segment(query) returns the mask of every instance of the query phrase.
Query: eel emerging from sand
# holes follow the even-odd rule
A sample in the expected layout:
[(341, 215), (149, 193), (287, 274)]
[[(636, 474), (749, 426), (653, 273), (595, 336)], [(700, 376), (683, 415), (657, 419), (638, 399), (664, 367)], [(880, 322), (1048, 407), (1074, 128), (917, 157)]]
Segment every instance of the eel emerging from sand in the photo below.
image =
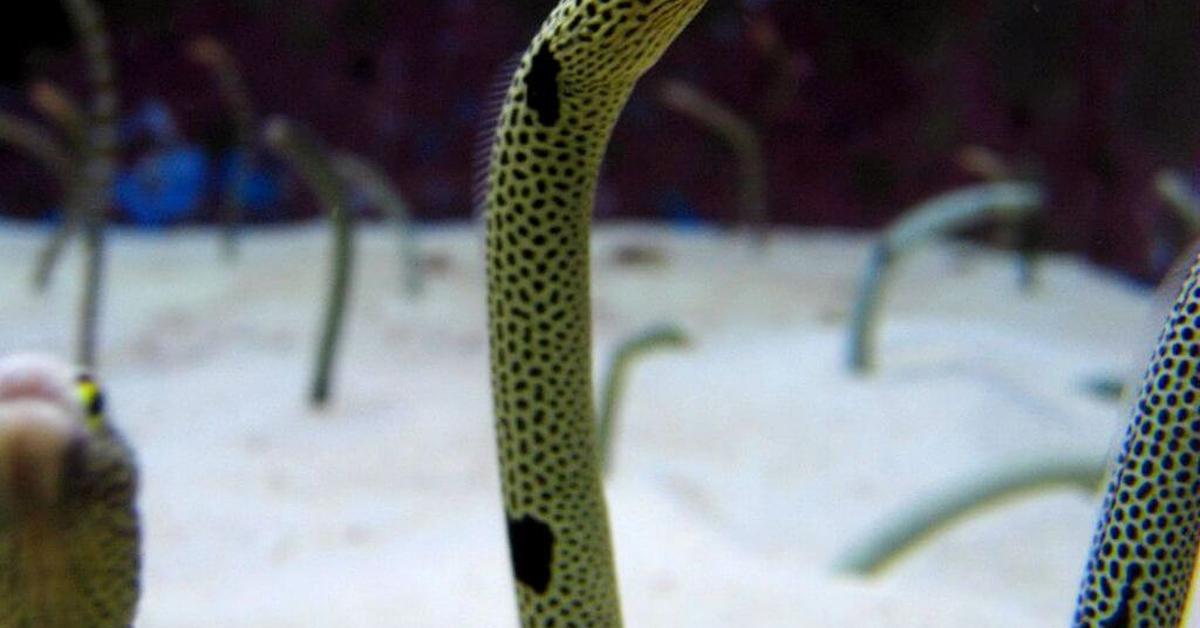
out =
[(491, 147), (486, 194), (487, 250), (491, 369), (502, 487), (520, 616), (523, 626), (620, 626), (621, 620), (605, 501), (598, 465), (592, 391), (588, 249), (590, 215), (599, 167), (613, 127), (639, 77), (650, 68), (704, 4), (706, 0), (560, 0), (524, 54), (507, 91)]
[(1108, 483), (1100, 522), (1094, 535), (1074, 618), (1074, 626), (1102, 628), (1145, 626), (1164, 628), (1179, 626), (1191, 587), (1200, 523), (1200, 257), (1179, 292), (1155, 350)]
[(98, 348), (99, 309), (104, 273), (104, 231), (118, 158), (118, 133), (119, 101), (115, 81), (115, 65), (113, 61), (109, 36), (103, 25), (103, 17), (98, 5), (90, 0), (64, 0), (64, 4), (83, 49), (92, 95), (88, 120), (87, 141), (80, 159), (80, 169), (67, 197), (63, 229), (72, 229), (77, 224), (82, 226), (87, 261), (81, 312), (80, 332), (77, 341), (77, 361), (86, 368), (95, 367)]
[(139, 595), (140, 535), (135, 503), (137, 473), (131, 450), (105, 417), (104, 397), (92, 379), (48, 358), (25, 356), (0, 360), (0, 625), (9, 628), (125, 628), (132, 624)]

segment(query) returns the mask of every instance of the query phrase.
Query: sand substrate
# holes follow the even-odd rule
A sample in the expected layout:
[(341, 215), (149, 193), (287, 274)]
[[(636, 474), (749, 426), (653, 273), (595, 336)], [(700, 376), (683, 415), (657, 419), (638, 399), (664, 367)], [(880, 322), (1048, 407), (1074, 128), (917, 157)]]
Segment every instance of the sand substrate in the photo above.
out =
[[(1148, 292), (1070, 256), (1046, 259), (1035, 290), (1021, 293), (1013, 256), (957, 242), (934, 245), (905, 260), (883, 306), (878, 369), (869, 377), (852, 376), (846, 368), (847, 316), (869, 249), (869, 235), (834, 232), (777, 232), (765, 252), (717, 232), (625, 225), (598, 229), (593, 252), (597, 372), (618, 341), (658, 321), (678, 322), (694, 340), (688, 349), (651, 354), (635, 367), (624, 403), (610, 499), (626, 624), (633, 627), (1067, 626), (1097, 510), (1097, 497), (1073, 489), (1047, 491), (1002, 504), (945, 531), (872, 580), (836, 574), (831, 565), (857, 542), (918, 501), (1008, 466), (1034, 459), (1107, 456), (1128, 409), (1087, 391), (1086, 381), (1098, 376), (1138, 377), (1158, 327)], [(100, 353), (113, 416), (139, 451), (143, 481), (145, 584), (138, 625), (149, 628), (408, 627), (502, 628), (516, 624), (495, 461), (487, 371), (482, 236), (474, 226), (422, 229), (420, 243), (428, 277), (422, 295), (407, 296), (391, 230), (365, 229), (331, 405), (316, 411), (306, 401), (328, 271), (329, 233), (316, 226), (247, 232), (237, 263), (223, 263), (212, 232), (113, 233)], [(47, 294), (29, 287), (33, 261), (46, 231), (9, 225), (0, 230), (0, 353), (32, 350), (71, 355), (81, 258), (74, 249)]]

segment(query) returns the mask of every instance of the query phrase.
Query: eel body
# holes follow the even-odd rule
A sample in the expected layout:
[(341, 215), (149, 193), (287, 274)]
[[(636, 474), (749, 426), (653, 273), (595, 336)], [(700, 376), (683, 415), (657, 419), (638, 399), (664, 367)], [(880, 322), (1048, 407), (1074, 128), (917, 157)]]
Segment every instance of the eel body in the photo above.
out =
[(1178, 295), (1154, 351), (1107, 485), (1101, 516), (1091, 546), (1073, 620), (1076, 627), (1109, 628), (1141, 626), (1164, 628), (1179, 626), (1192, 582), (1200, 523), (1200, 258), (1192, 266), (1187, 279)]
[(234, 123), (236, 147), (241, 153), (241, 160), (235, 162), (233, 175), (222, 191), (220, 214), (223, 230), (223, 251), (228, 259), (237, 255), (237, 228), (242, 216), (242, 190), (256, 166), (256, 115), (237, 60), (227, 48), (213, 37), (203, 36), (194, 40), (189, 47), (189, 55), (192, 60), (207, 67), (214, 76), (221, 98), (229, 109)]
[(1027, 223), (1039, 212), (1043, 202), (1044, 193), (1040, 185), (1018, 182), (993, 182), (969, 186), (936, 196), (907, 210), (887, 228), (874, 246), (855, 301), (851, 317), (849, 351), (849, 366), (854, 373), (866, 373), (874, 364), (876, 328), (879, 320), (883, 293), (898, 259), (935, 237), (990, 220), (1000, 220), (1008, 224)]
[(82, 225), (86, 254), (86, 272), (81, 309), (80, 333), (77, 342), (77, 362), (88, 368), (95, 367), (98, 338), (100, 299), (104, 274), (104, 229), (117, 163), (118, 141), (118, 95), (115, 83), (115, 70), (108, 33), (104, 28), (102, 12), (92, 0), (64, 0), (64, 5), (83, 48), (92, 94), (88, 120), (87, 141), (80, 158), (81, 165), (66, 201), (64, 229), (72, 230), (76, 224)]
[(131, 450), (105, 418), (103, 396), (89, 376), (76, 374), (67, 366), (42, 358), (26, 356), (0, 360), (0, 625), (9, 628), (125, 628), (132, 624), (139, 594), (140, 534), (135, 504), (137, 473)]
[(597, 404), (598, 423), (597, 430), (601, 471), (606, 476), (611, 473), (615, 445), (614, 441), (617, 428), (617, 408), (619, 399), (623, 397), (632, 364), (645, 354), (659, 349), (685, 347), (689, 342), (688, 335), (676, 324), (657, 324), (622, 342), (613, 355), (601, 387), (601, 392)]
[(410, 296), (417, 296), (424, 288), (424, 278), (420, 253), (417, 247), (415, 222), (404, 198), (390, 180), (386, 172), (365, 158), (348, 152), (338, 152), (331, 157), (332, 166), (348, 187), (352, 188), (369, 203), (385, 214), (395, 225), (400, 245), (401, 262), (404, 269), (405, 291)]
[(317, 358), (309, 396), (311, 405), (322, 408), (328, 401), (332, 385), (334, 365), (340, 345), (356, 256), (355, 241), (355, 219), (349, 204), (347, 186), (335, 170), (327, 153), (316, 136), (300, 125), (278, 115), (266, 121), (263, 135), (268, 145), (291, 164), (302, 176), (329, 215), (333, 235), (332, 264), (325, 315), (318, 344)]
[(520, 615), (523, 626), (620, 626), (621, 620), (607, 514), (597, 456), (591, 376), (591, 333), (588, 258), (590, 214), (599, 168), (612, 129), (637, 80), (650, 68), (703, 5), (705, 0), (561, 0), (522, 57), (506, 93), (493, 138), (485, 194), (491, 371), (503, 498)]

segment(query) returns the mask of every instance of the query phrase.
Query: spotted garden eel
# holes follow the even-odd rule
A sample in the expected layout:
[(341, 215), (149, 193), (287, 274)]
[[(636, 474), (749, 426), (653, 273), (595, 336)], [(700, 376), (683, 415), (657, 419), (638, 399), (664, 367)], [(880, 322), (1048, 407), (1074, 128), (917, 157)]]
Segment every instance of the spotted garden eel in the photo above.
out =
[(598, 170), (613, 127), (637, 80), (650, 68), (704, 4), (705, 0), (560, 0), (524, 54), (506, 93), (490, 151), (486, 193), (487, 253), (491, 370), (503, 499), (520, 616), (523, 626), (621, 626), (621, 617), (602, 481), (598, 466), (592, 392), (589, 272), (589, 223)]
[(1179, 626), (1191, 587), (1200, 525), (1200, 258), (1196, 259), (1176, 299), (1153, 355), (1108, 482), (1099, 522), (1091, 546), (1073, 620), (1076, 627), (1110, 628), (1140, 626), (1163, 628)]
[(139, 526), (135, 505), (137, 474), (132, 452), (106, 418), (103, 395), (89, 376), (78, 375), (61, 363), (40, 357), (24, 356), (0, 360), (0, 626), (7, 628), (123, 628), (131, 626), (139, 594)]

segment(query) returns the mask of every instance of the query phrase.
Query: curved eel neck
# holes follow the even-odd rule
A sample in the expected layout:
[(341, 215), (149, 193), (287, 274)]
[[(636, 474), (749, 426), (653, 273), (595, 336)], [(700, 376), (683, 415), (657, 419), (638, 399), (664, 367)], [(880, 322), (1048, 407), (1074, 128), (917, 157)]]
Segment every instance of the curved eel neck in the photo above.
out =
[(591, 321), (589, 283), (589, 221), (599, 166), (615, 121), (636, 83), (702, 6), (705, 0), (640, 0), (636, 2), (608, 2), (604, 0), (561, 0), (525, 54), (507, 93), (491, 153), (487, 198), (487, 250), (491, 369), (502, 487), (520, 614), (524, 626), (621, 626), (621, 620), (606, 507), (597, 453), (591, 374)]
[[(549, 103), (538, 100), (538, 71), (544, 71), (536, 55), (526, 55), (508, 96), (491, 163), (487, 201), (488, 284), (492, 373), (505, 509), (522, 617), (527, 617), (557, 600), (571, 599), (570, 588), (585, 586), (572, 576), (615, 582), (606, 508), (594, 449), (595, 429), (591, 375), (591, 319), (589, 277), (589, 225), (598, 169), (608, 137), (628, 93), (609, 95), (602, 114), (579, 110), (571, 100), (560, 101), (556, 124), (546, 124)], [(604, 619), (595, 625), (617, 626), (620, 622), (616, 585), (604, 587), (608, 599), (587, 600)]]

